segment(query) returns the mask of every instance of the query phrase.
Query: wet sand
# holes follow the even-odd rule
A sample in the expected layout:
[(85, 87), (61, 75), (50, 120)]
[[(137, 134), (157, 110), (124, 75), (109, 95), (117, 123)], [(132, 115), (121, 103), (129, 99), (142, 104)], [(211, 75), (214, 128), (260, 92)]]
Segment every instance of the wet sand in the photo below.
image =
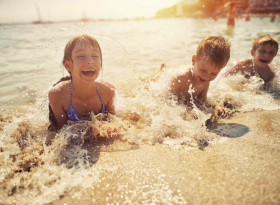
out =
[(123, 147), (118, 151), (110, 151), (110, 145), (107, 150), (101, 151), (95, 165), (100, 169), (100, 180), (89, 189), (79, 190), (83, 193), (77, 198), (67, 195), (62, 196), (51, 204), (123, 204), (224, 204), (237, 205), (250, 204), (259, 205), (280, 204), (280, 168), (279, 164), (280, 158), (280, 110), (275, 111), (259, 111), (244, 113), (236, 113), (230, 118), (211, 125), (211, 131), (220, 135), (220, 140), (215, 144), (208, 145), (202, 149), (194, 148), (190, 150), (175, 150), (162, 145), (142, 145), (138, 146), (130, 145), (117, 141), (116, 146)]

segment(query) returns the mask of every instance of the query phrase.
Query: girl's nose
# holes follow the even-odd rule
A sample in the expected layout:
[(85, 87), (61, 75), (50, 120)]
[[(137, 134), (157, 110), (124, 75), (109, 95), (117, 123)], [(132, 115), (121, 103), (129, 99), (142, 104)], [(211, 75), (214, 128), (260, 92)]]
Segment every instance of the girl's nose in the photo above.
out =
[(94, 61), (92, 57), (89, 56), (87, 59), (87, 64), (93, 64)]

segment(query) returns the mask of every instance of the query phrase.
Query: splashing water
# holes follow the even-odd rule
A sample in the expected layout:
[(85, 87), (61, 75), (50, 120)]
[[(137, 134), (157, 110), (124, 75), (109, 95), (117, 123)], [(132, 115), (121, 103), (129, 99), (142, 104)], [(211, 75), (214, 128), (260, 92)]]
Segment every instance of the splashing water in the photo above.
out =
[[(221, 141), (220, 135), (229, 135), (228, 130), (220, 129), (215, 133), (207, 128), (206, 123), (211, 117), (214, 111), (210, 109), (204, 109), (200, 110), (195, 107), (191, 113), (186, 111), (186, 106), (177, 102), (175, 98), (167, 92), (171, 77), (186, 69), (187, 65), (169, 66), (161, 72), (152, 69), (144, 72), (137, 68), (134, 61), (122, 44), (110, 37), (100, 34), (93, 34), (84, 24), (80, 26), (71, 26), (57, 29), (57, 33), (49, 41), (45, 39), (33, 48), (45, 53), (37, 59), (31, 62), (44, 59), (45, 64), (32, 69), (26, 75), (41, 73), (35, 76), (39, 79), (46, 74), (45, 78), (34, 85), (26, 82), (17, 82), (16, 89), (24, 98), (24, 105), (16, 106), (6, 106), (13, 109), (1, 113), (0, 124), (1, 137), (0, 146), (0, 203), (7, 204), (46, 204), (62, 198), (67, 195), (80, 199), (83, 197), (81, 190), (98, 187), (101, 182), (103, 173), (118, 174), (124, 169), (131, 172), (135, 170), (128, 166), (121, 158), (112, 164), (98, 163), (106, 153), (124, 151), (136, 150), (143, 145), (161, 145), (172, 150), (185, 150), (202, 148), (210, 144), (214, 146)], [(61, 52), (67, 41), (74, 36), (83, 33), (93, 35), (99, 41), (104, 52), (104, 64), (102, 78), (111, 82), (115, 85), (117, 92), (116, 103), (116, 116), (110, 116), (108, 121), (101, 120), (102, 116), (93, 116), (91, 121), (81, 122), (64, 126), (58, 134), (47, 132), (48, 122), (47, 115), (48, 111), (46, 97), (49, 87), (62, 75), (57, 71), (47, 75), (49, 68), (55, 64), (51, 61), (55, 58), (56, 67), (59, 63)], [(279, 100), (280, 83), (278, 70), (279, 62), (275, 67), (276, 77), (268, 88), (257, 76), (246, 79), (240, 75), (225, 77), (221, 73), (215, 81), (211, 83), (207, 99), (213, 104), (222, 104), (236, 112), (248, 112), (258, 110), (279, 110), (279, 104), (274, 100)], [(142, 204), (160, 203), (173, 204), (186, 204), (186, 200), (177, 192), (170, 188), (166, 175), (155, 172), (157, 183), (150, 184), (145, 181), (130, 193), (132, 199), (141, 199)], [(148, 164), (140, 160), (131, 164), (140, 169), (138, 174), (130, 173), (134, 176), (146, 176), (141, 167), (151, 167), (162, 168), (155, 162)], [(126, 186), (125, 179), (122, 185), (115, 189), (121, 192)], [(136, 194), (142, 190), (147, 190), (142, 197)], [(19, 77), (25, 75), (23, 71), (15, 71)], [(117, 135), (115, 140), (110, 138), (109, 134)], [(17, 63), (11, 60), (12, 67), (17, 67)], [(177, 55), (178, 48), (176, 46), (173, 51)], [(22, 100), (10, 97), (16, 102)], [(115, 186), (108, 181), (108, 187)], [(14, 93), (9, 88), (7, 93)], [(144, 164), (139, 167), (138, 161)], [(125, 199), (125, 203), (129, 203), (129, 199)], [(163, 57), (168, 58), (167, 53)], [(165, 42), (165, 38), (160, 43)], [(46, 52), (48, 56), (44, 58)]]

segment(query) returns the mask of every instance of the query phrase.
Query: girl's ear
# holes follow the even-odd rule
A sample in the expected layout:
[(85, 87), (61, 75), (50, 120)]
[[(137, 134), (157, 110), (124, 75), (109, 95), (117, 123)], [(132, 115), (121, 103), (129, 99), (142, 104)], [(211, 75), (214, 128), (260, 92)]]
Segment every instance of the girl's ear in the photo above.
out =
[(254, 52), (255, 52), (252, 48), (251, 50), (251, 55), (254, 56)]
[(64, 59), (63, 64), (66, 70), (67, 70), (70, 74), (72, 69), (71, 68), (71, 63), (69, 61), (65, 60)]
[(196, 59), (196, 55), (193, 55), (192, 58), (192, 65), (194, 66)]

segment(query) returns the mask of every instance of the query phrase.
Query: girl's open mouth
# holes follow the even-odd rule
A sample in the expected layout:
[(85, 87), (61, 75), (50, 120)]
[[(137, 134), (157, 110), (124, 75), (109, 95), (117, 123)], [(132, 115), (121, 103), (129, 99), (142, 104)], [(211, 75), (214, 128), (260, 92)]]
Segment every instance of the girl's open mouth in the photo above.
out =
[(82, 73), (87, 76), (94, 76), (95, 74), (95, 70), (91, 69), (89, 70), (83, 70)]

